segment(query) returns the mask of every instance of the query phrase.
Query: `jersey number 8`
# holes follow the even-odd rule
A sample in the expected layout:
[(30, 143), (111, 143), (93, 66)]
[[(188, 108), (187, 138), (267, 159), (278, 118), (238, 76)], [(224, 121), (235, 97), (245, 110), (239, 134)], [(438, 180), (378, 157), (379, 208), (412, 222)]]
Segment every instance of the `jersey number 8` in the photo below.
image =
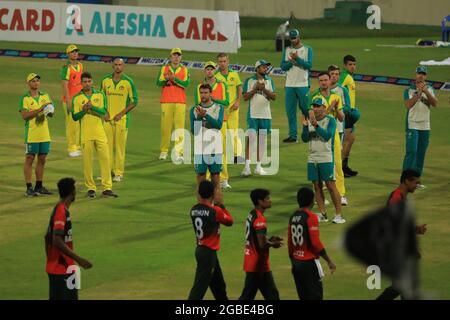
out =
[(303, 226), (299, 224), (297, 225), (291, 225), (292, 241), (293, 245), (296, 246), (300, 246), (302, 245), (304, 241), (303, 234)]
[(197, 217), (194, 221), (195, 228), (196, 230), (196, 235), (199, 240), (201, 240), (203, 238), (204, 234), (202, 227), (203, 227), (203, 222), (201, 218), (199, 217)]

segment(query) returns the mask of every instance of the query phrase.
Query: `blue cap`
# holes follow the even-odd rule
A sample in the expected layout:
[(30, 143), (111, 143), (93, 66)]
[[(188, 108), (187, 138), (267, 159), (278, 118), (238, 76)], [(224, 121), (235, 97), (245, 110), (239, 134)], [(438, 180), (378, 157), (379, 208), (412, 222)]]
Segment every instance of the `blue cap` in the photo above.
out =
[(318, 97), (319, 98), (315, 98), (312, 102), (313, 107), (315, 105), (320, 106), (324, 105), (324, 102), (322, 98)]
[(261, 59), (262, 60), (258, 60), (255, 64), (255, 69), (262, 65), (266, 65), (269, 66), (272, 64), (270, 63), (265, 60)]
[(291, 29), (289, 32), (289, 36), (291, 39), (295, 38), (300, 37), (300, 31), (297, 29)]
[(416, 69), (416, 73), (422, 73), (427, 74), (427, 67), (425, 66), (418, 66)]

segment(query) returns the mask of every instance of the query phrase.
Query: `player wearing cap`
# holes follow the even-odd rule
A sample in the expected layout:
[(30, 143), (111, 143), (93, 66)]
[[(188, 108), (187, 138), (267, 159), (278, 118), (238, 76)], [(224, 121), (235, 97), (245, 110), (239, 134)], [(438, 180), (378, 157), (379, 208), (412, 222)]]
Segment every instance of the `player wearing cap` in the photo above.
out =
[[(219, 80), (215, 77), (216, 62), (209, 61), (204, 64), (205, 78), (201, 83), (197, 85), (194, 98), (194, 103), (198, 105), (201, 103), (199, 90), (202, 83), (208, 83), (212, 88), (212, 93), (211, 97), (214, 102), (222, 105), (224, 108), (229, 105), (229, 100), (228, 89), (226, 83)], [(224, 110), (223, 124), (221, 130), (223, 147), (222, 170), (220, 174), (220, 185), (222, 189), (231, 188), (228, 182), (229, 177), (227, 168), (226, 147), (227, 125), (227, 116)], [(209, 171), (206, 177), (208, 178)]]
[[(49, 130), (47, 117), (53, 115), (54, 109), (52, 101), (50, 97), (46, 92), (39, 90), (40, 86), (40, 76), (35, 73), (30, 73), (26, 78), (29, 89), (29, 91), (22, 96), (19, 103), (19, 110), (25, 123), (25, 140), (26, 152), (24, 167), (24, 173), (26, 185), (26, 190), (25, 195), (29, 197), (40, 195), (47, 195), (52, 194), (43, 185), (44, 170), (47, 154), (49, 153), (51, 140)], [(38, 155), (37, 164), (35, 170), (36, 180), (35, 189), (32, 188), (32, 167), (36, 154)]]
[(70, 157), (78, 157), (81, 155), (80, 138), (80, 125), (78, 121), (74, 121), (71, 116), (72, 108), (71, 102), (74, 96), (80, 92), (81, 88), (81, 75), (83, 72), (83, 65), (78, 60), (78, 54), (79, 50), (76, 45), (71, 44), (67, 47), (66, 52), (68, 59), (66, 63), (62, 68), (60, 78), (61, 76), (63, 103), (63, 108), (65, 112), (66, 138), (67, 139), (68, 151)]
[(225, 114), (227, 118), (227, 127), (229, 131), (231, 130), (233, 141), (234, 162), (237, 163), (238, 161), (237, 157), (242, 157), (242, 143), (238, 136), (239, 122), (239, 112), (240, 102), (242, 98), (242, 83), (238, 72), (232, 70), (229, 66), (229, 57), (227, 53), (219, 53), (217, 57), (218, 70), (216, 71), (215, 75), (217, 79), (227, 84), (229, 99), (229, 105), (225, 106)]
[[(180, 48), (173, 48), (170, 53), (170, 62), (166, 65), (162, 66), (156, 83), (158, 87), (161, 87), (161, 95), (160, 99), (161, 107), (161, 131), (160, 160), (166, 160), (170, 145), (172, 128), (179, 129), (184, 129), (185, 123), (186, 99), (186, 94), (185, 90), (190, 82), (190, 76), (188, 68), (181, 64), (182, 52)], [(178, 162), (183, 161), (183, 148), (184, 134), (177, 132), (176, 136), (175, 147), (176, 155), (175, 160)]]
[(325, 210), (324, 199), (322, 193), (322, 182), (324, 181), (328, 189), (335, 208), (336, 213), (332, 223), (341, 224), (346, 222), (341, 213), (341, 203), (340, 195), (336, 187), (335, 178), (333, 152), (333, 142), (336, 131), (336, 121), (334, 117), (327, 114), (324, 98), (318, 97), (312, 101), (312, 107), (313, 111), (309, 115), (309, 120), (302, 116), (303, 129), (302, 134), (302, 140), (309, 143), (309, 150), (307, 170), (308, 172), (308, 180), (313, 182), (316, 198), (320, 212), (320, 217), (321, 221), (328, 221)]
[[(311, 95), (312, 100), (319, 98), (323, 99), (328, 114), (334, 117), (337, 123), (343, 123), (345, 116), (343, 110), (343, 101), (341, 97), (330, 89), (331, 84), (329, 73), (323, 72), (318, 75), (319, 84), (319, 88), (314, 92)], [(342, 205), (348, 205), (348, 201), (346, 197), (346, 191), (343, 170), (342, 171), (341, 145), (341, 141), (337, 125), (332, 146), (333, 144), (333, 153), (335, 168), (336, 186), (341, 197), (340, 200)]]
[(299, 207), (289, 219), (288, 232), (288, 251), (292, 266), (292, 271), (299, 299), (304, 300), (323, 300), (323, 291), (322, 278), (324, 274), (319, 258), (321, 257), (325, 259), (331, 272), (335, 272), (336, 266), (328, 255), (320, 239), (318, 217), (311, 210), (314, 204), (314, 192), (309, 188), (300, 188), (297, 193), (297, 200)]
[[(407, 109), (406, 142), (406, 153), (403, 164), (403, 170), (410, 169), (416, 170), (422, 176), (424, 163), (425, 155), (429, 143), (430, 127), (430, 106), (437, 107), (438, 100), (436, 99), (433, 88), (426, 84), (427, 74), (427, 66), (420, 66), (416, 68), (416, 80), (404, 92), (404, 102)], [(418, 188), (424, 187), (421, 183)]]
[(130, 77), (123, 73), (124, 65), (124, 61), (120, 58), (113, 59), (113, 73), (104, 77), (101, 83), (101, 90), (106, 94), (108, 110), (105, 115), (105, 120), (104, 127), (108, 140), (109, 150), (110, 166), (114, 177), (113, 181), (118, 182), (122, 181), (124, 173), (125, 161), (125, 153), (128, 130), (132, 110), (137, 106), (138, 100), (137, 91), (133, 81)]
[(345, 118), (345, 130), (343, 147), (342, 158), (342, 164), (345, 177), (351, 177), (355, 176), (359, 173), (351, 169), (348, 165), (351, 148), (355, 140), (354, 129), (355, 131), (355, 123), (359, 120), (360, 116), (359, 110), (356, 106), (356, 87), (353, 75), (356, 70), (356, 57), (347, 54), (343, 59), (344, 69), (340, 75), (339, 84), (348, 89), (350, 100), (350, 109), (346, 109)]
[(247, 114), (247, 127), (249, 132), (246, 147), (246, 157), (245, 166), (242, 175), (247, 176), (251, 175), (250, 162), (250, 143), (256, 140), (257, 148), (257, 162), (255, 172), (258, 175), (265, 175), (266, 173), (261, 166), (261, 162), (264, 155), (267, 134), (270, 134), (271, 126), (271, 106), (270, 101), (276, 99), (275, 86), (272, 78), (267, 75), (268, 68), (271, 64), (264, 60), (258, 60), (255, 65), (255, 75), (245, 80), (243, 88), (243, 97), (245, 101), (249, 101), (249, 106)]
[(83, 164), (85, 184), (88, 190), (87, 195), (90, 199), (96, 197), (96, 184), (93, 178), (93, 168), (92, 163), (95, 152), (99, 161), (103, 191), (102, 195), (105, 197), (118, 197), (112, 191), (112, 183), (109, 153), (108, 142), (103, 124), (103, 119), (107, 111), (107, 101), (103, 92), (93, 89), (93, 83), (91, 73), (85, 72), (81, 75), (82, 89), (72, 100), (72, 113), (73, 121), (81, 121), (81, 128), (80, 132), (83, 155)]
[(297, 142), (297, 105), (299, 106), (304, 116), (308, 118), (309, 87), (310, 89), (309, 72), (312, 67), (313, 55), (313, 51), (311, 47), (303, 44), (300, 40), (300, 30), (294, 29), (289, 31), (289, 35), (291, 42), (291, 46), (287, 47), (283, 50), (281, 64), (281, 69), (286, 72), (285, 95), (285, 104), (289, 128), (289, 136), (282, 141), (288, 143)]

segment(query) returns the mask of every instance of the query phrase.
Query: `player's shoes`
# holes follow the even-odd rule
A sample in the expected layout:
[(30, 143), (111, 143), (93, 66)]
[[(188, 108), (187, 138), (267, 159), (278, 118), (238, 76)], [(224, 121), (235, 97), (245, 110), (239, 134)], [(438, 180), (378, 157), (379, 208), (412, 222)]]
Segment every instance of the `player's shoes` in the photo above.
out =
[(42, 186), (42, 187), (36, 190), (35, 189), (35, 193), (37, 193), (39, 195), (52, 195), (53, 193), (49, 191), (49, 190)]
[(114, 183), (115, 182), (122, 182), (123, 180), (123, 176), (119, 175), (115, 176), (113, 178)]
[(319, 213), (318, 215), (317, 213), (319, 220), (319, 222), (327, 222), (329, 221), (327, 216), (326, 213)]
[(81, 156), (81, 152), (80, 150), (76, 150), (76, 151), (69, 152), (69, 157), (70, 157), (74, 158), (79, 157)]
[(114, 191), (110, 190), (106, 190), (102, 192), (102, 196), (105, 197), (111, 197), (116, 198), (119, 196), (116, 194), (112, 192)]
[(343, 169), (344, 177), (347, 178), (353, 177), (358, 175), (358, 171), (353, 171), (351, 168), (347, 167), (343, 167)]
[(426, 186), (422, 184), (417, 184), (416, 189), (418, 190), (422, 190), (426, 188)]
[(38, 196), (38, 193), (35, 192), (32, 187), (31, 187), (27, 188), (27, 189), (24, 195), (27, 197), (34, 197)]
[(96, 196), (96, 192), (93, 190), (88, 190), (87, 195), (88, 198), (95, 198)]
[(291, 137), (289, 137), (285, 139), (282, 141), (285, 143), (297, 143), (298, 141), (298, 140)]
[(336, 215), (332, 221), (333, 223), (338, 224), (342, 224), (346, 223), (346, 220), (341, 216), (343, 215)]
[(161, 152), (158, 159), (161, 160), (165, 160), (167, 159), (167, 155), (169, 155), (165, 152)]
[(344, 206), (348, 206), (348, 199), (345, 197), (341, 197), (341, 205)]
[(221, 181), (220, 184), (221, 189), (230, 189), (232, 188), (230, 184), (229, 184), (227, 180), (223, 180), (225, 181)]
[(176, 155), (175, 159), (172, 161), (176, 164), (181, 164), (185, 161), (184, 160), (183, 156), (177, 155)]
[(244, 169), (241, 174), (243, 176), (249, 176), (251, 175), (251, 171), (250, 167), (244, 167)]
[(253, 172), (257, 175), (263, 175), (261, 176), (267, 175), (267, 171), (266, 173), (265, 170), (261, 167), (256, 167), (255, 171)]

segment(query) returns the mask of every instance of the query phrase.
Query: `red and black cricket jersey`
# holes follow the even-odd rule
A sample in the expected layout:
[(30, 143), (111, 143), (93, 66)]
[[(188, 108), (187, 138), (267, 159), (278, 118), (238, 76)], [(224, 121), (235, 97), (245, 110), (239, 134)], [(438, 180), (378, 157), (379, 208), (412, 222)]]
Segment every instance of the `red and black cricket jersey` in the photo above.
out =
[(74, 265), (74, 260), (65, 255), (57, 248), (53, 245), (52, 241), (53, 235), (61, 236), (66, 245), (71, 249), (73, 249), (72, 234), (72, 225), (70, 215), (70, 213), (62, 202), (57, 204), (53, 210), (45, 238), (46, 249), (47, 255), (46, 272), (50, 274), (66, 274), (68, 266)]
[(246, 237), (244, 257), (244, 272), (270, 272), (269, 253), (269, 249), (260, 248), (257, 236), (259, 234), (267, 235), (267, 222), (262, 212), (255, 209), (248, 214), (246, 221)]
[(289, 220), (288, 233), (288, 246), (289, 256), (293, 259), (302, 261), (307, 260), (317, 259), (326, 252), (320, 240), (318, 216), (306, 208), (295, 211)]
[(220, 250), (220, 224), (230, 226), (234, 223), (232, 217), (225, 207), (214, 206), (210, 205), (198, 204), (191, 208), (190, 214), (197, 239), (197, 246), (205, 246), (213, 250)]
[(402, 193), (400, 188), (398, 187), (390, 194), (387, 203), (387, 205), (391, 205), (399, 203), (406, 200), (406, 199)]

